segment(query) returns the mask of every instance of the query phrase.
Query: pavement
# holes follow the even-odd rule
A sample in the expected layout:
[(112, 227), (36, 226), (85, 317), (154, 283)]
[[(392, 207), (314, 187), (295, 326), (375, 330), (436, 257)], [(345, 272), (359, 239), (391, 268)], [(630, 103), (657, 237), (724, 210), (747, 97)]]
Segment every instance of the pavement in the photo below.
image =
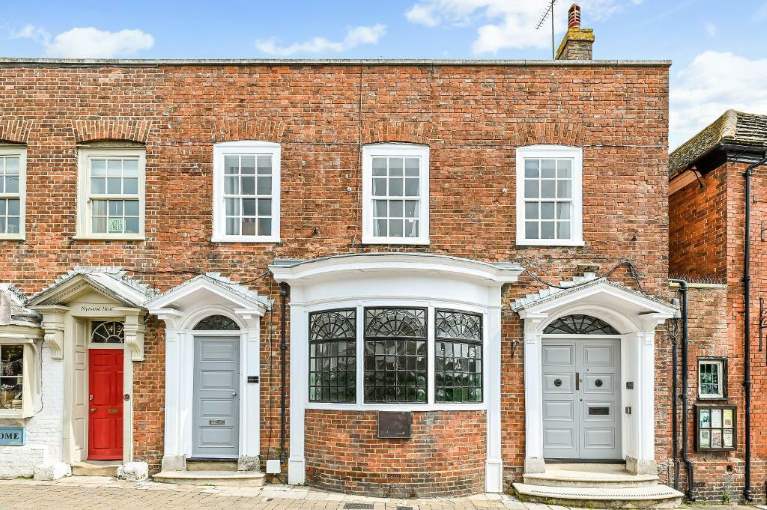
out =
[[(333, 493), (304, 487), (280, 485), (267, 485), (263, 487), (210, 487), (156, 483), (151, 481), (137, 482), (120, 481), (109, 477), (86, 476), (74, 476), (51, 482), (40, 482), (24, 479), (0, 480), (0, 510), (65, 510), (72, 509), (145, 510), (159, 508), (165, 509), (268, 510), (478, 510), (500, 509), (521, 510), (567, 510), (567, 508), (520, 502), (508, 495), (487, 494), (465, 497), (421, 499), (386, 499)], [(706, 505), (704, 510), (750, 508), (755, 507), (717, 506)]]

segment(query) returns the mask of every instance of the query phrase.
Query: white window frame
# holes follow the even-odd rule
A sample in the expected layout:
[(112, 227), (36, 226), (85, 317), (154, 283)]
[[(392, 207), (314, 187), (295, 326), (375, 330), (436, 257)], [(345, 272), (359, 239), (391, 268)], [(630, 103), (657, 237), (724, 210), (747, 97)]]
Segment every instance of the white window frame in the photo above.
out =
[[(582, 165), (583, 157), (582, 148), (557, 145), (535, 145), (516, 148), (516, 244), (524, 246), (583, 246), (582, 195)], [(526, 159), (544, 159), (547, 158), (568, 158), (572, 160), (572, 202), (570, 239), (526, 239), (525, 234), (525, 207), (524, 188), (525, 180), (524, 171)]]
[[(212, 242), (274, 243), (280, 241), (281, 179), (281, 147), (278, 143), (263, 141), (247, 141), (224, 142), (213, 145), (213, 223)], [(267, 236), (251, 235), (226, 235), (226, 215), (224, 199), (224, 180), (225, 176), (224, 157), (228, 154), (270, 154), (272, 158), (272, 212), (271, 235)]]
[(0, 199), (13, 199), (18, 198), (20, 202), (19, 207), (19, 233), (0, 233), (0, 240), (25, 240), (26, 196), (26, 147), (20, 146), (0, 146), (0, 156), (10, 156), (19, 155), (19, 189), (18, 194), (0, 193)]
[[(725, 400), (726, 398), (725, 390), (726, 378), (726, 362), (724, 358), (706, 357), (698, 359), (698, 398), (701, 400)], [(701, 375), (701, 364), (713, 364), (717, 366), (718, 383), (719, 387), (719, 393), (715, 394), (707, 394), (702, 392)]]
[[(114, 240), (145, 240), (146, 174), (146, 152), (144, 148), (117, 148), (83, 147), (78, 149), (78, 199), (76, 233), (75, 239)], [(92, 228), (92, 223), (90, 189), (90, 172), (89, 159), (94, 158), (109, 158), (112, 157), (138, 157), (138, 186), (139, 208), (139, 233), (93, 233)], [(125, 200), (125, 194), (112, 197), (117, 200)], [(111, 195), (100, 195), (98, 199), (109, 199)]]
[(0, 409), (0, 419), (7, 418), (14, 419), (26, 418), (32, 416), (41, 410), (42, 406), (41, 398), (40, 345), (23, 333), (14, 333), (14, 327), (10, 326), (11, 331), (5, 332), (0, 330), (0, 347), (23, 346), (22, 393), (22, 409)]
[[(362, 243), (367, 244), (429, 245), (429, 147), (425, 145), (398, 143), (380, 143), (365, 145), (362, 150), (362, 165), (363, 169), (362, 198), (363, 222)], [(404, 237), (374, 236), (374, 223), (372, 185), (372, 161), (375, 156), (388, 157), (418, 157), (421, 161), (419, 180), (419, 237)]]

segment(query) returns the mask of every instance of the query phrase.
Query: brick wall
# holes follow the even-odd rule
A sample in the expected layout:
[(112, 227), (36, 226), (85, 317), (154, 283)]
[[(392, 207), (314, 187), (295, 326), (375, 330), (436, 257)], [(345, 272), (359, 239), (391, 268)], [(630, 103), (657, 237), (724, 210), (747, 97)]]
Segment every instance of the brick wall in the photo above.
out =
[(669, 197), (669, 272), (673, 275), (682, 275), (694, 281), (703, 278), (722, 282), (726, 279), (727, 263), (727, 214), (726, 202), (727, 198), (727, 173), (721, 168), (708, 173), (701, 178), (701, 182), (695, 181), (689, 184)]
[[(722, 355), (728, 358), (728, 403), (737, 405), (738, 449), (727, 453), (692, 454), (695, 471), (695, 492), (702, 499), (722, 500), (724, 494), (734, 501), (742, 498), (744, 461), (744, 413), (743, 372), (744, 368), (743, 319), (744, 180), (743, 174), (748, 164), (729, 161), (703, 176), (703, 189), (695, 181), (670, 197), (670, 272), (709, 280), (713, 278), (726, 282), (725, 298), (710, 299), (711, 291), (697, 294), (691, 290), (691, 323), (697, 324), (696, 329), (691, 326), (690, 375), (690, 403), (697, 400), (697, 355)], [(767, 382), (765, 340), (760, 340), (759, 325), (759, 298), (767, 300), (767, 259), (762, 248), (762, 229), (767, 219), (767, 202), (762, 199), (767, 191), (767, 177), (758, 171), (753, 178), (752, 225), (750, 233), (752, 250), (751, 263), (752, 290), (750, 304), (751, 308), (752, 422), (752, 494), (759, 500), (764, 500), (764, 486), (767, 476), (765, 459), (767, 455), (767, 410)], [(691, 415), (690, 448), (692, 452), (694, 440)]]
[[(14, 283), (28, 293), (37, 291), (75, 265), (116, 265), (163, 291), (202, 271), (216, 271), (247, 284), (265, 296), (278, 299), (276, 284), (264, 272), (274, 258), (307, 258), (335, 254), (393, 250), (426, 251), (489, 261), (515, 260), (553, 282), (582, 273), (584, 263), (604, 274), (622, 260), (631, 260), (640, 272), (643, 291), (665, 296), (668, 260), (667, 177), (668, 71), (666, 66), (557, 65), (543, 66), (216, 65), (36, 65), (4, 64), (0, 69), (0, 132), (9, 141), (27, 143), (27, 239), (22, 242), (0, 241), (0, 281)], [(282, 144), (281, 244), (211, 243), (212, 144), (239, 139), (269, 140)], [(360, 144), (385, 141), (419, 142), (430, 145), (430, 246), (361, 246), (361, 193)], [(146, 241), (75, 241), (76, 144), (102, 139), (127, 139), (147, 144)], [(584, 147), (584, 246), (568, 248), (515, 247), (515, 148), (531, 144), (564, 144)], [(521, 364), (521, 322), (507, 307), (513, 299), (542, 287), (526, 275), (518, 285), (506, 286), (503, 297), (503, 453), (507, 476), (519, 476), (524, 460), (524, 393)], [(163, 363), (162, 327), (152, 319), (146, 337), (146, 361), (135, 364), (135, 406), (136, 456), (156, 465), (162, 449)], [(279, 439), (279, 382), (278, 315), (266, 316), (262, 339), (262, 455), (272, 458)], [(611, 276), (637, 288), (623, 268)]]
[(327, 489), (385, 497), (419, 497), (472, 494), (484, 491), (484, 482), (486, 439), (486, 413), (482, 411), (434, 411), (413, 413), (412, 434), (411, 439), (377, 439), (377, 412), (307, 410), (305, 417), (306, 430), (305, 449), (307, 472), (307, 483)]

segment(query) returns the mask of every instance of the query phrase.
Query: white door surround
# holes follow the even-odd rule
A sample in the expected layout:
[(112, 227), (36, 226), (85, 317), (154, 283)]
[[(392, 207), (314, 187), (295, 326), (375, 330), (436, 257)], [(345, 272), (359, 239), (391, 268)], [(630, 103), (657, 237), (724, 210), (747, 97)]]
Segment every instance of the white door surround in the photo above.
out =
[(75, 463), (86, 459), (88, 448), (88, 354), (90, 339), (90, 325), (93, 320), (123, 322), (124, 334), (124, 344), (112, 348), (124, 349), (123, 391), (125, 396), (123, 403), (123, 462), (130, 462), (133, 458), (133, 363), (144, 361), (144, 304), (152, 292), (147, 286), (126, 277), (123, 271), (109, 267), (76, 268), (55, 281), (53, 285), (34, 295), (29, 301), (29, 307), (41, 313), (45, 344), (51, 351), (51, 363), (63, 363), (64, 384), (63, 389), (63, 437), (62, 460), (66, 463)]
[[(239, 460), (241, 465), (251, 468), (256, 465), (260, 451), (260, 383), (247, 383), (248, 376), (260, 376), (260, 319), (271, 305), (270, 301), (214, 272), (197, 276), (175, 287), (147, 303), (148, 310), (165, 322), (166, 361), (165, 372), (165, 417), (163, 471), (184, 470), (187, 458), (192, 457), (193, 412), (194, 348), (194, 336), (236, 336), (240, 338), (239, 417)], [(240, 331), (194, 331), (196, 324), (210, 315), (221, 315), (230, 319), (238, 325)]]
[(621, 432), (622, 441), (621, 450), (627, 469), (633, 473), (656, 473), (655, 452), (655, 412), (654, 408), (655, 376), (655, 355), (654, 344), (656, 327), (677, 314), (677, 310), (669, 304), (594, 275), (589, 275), (572, 282), (565, 282), (566, 289), (548, 289), (516, 301), (512, 307), (524, 321), (524, 362), (526, 445), (524, 469), (527, 474), (545, 472), (543, 441), (542, 376), (542, 340), (545, 328), (556, 319), (573, 314), (589, 315), (605, 321), (619, 331), (621, 356), (620, 369), (620, 381), (622, 409)]
[[(501, 453), (501, 289), (503, 284), (516, 282), (523, 268), (513, 263), (488, 263), (441, 255), (418, 253), (374, 253), (336, 256), (304, 261), (276, 261), (269, 267), (277, 281), (291, 285), (290, 310), (290, 455), (288, 469), (289, 484), (305, 484), (304, 419), (306, 408), (361, 410), (365, 409), (402, 410), (464, 409), (469, 408), (487, 410), (487, 437), (485, 485), (486, 492), (503, 492), (503, 465)], [(483, 315), (484, 336), (483, 343), (485, 365), (483, 370), (484, 402), (477, 404), (440, 404), (433, 402), (403, 405), (381, 404), (365, 404), (361, 396), (363, 367), (362, 344), (358, 342), (357, 371), (357, 402), (347, 404), (309, 403), (308, 391), (308, 313), (315, 311), (352, 307), (362, 310), (366, 306), (412, 306), (431, 309), (438, 307), (468, 310)], [(428, 358), (433, 359), (435, 353), (431, 350)], [(358, 314), (358, 321), (362, 321), (362, 314)]]

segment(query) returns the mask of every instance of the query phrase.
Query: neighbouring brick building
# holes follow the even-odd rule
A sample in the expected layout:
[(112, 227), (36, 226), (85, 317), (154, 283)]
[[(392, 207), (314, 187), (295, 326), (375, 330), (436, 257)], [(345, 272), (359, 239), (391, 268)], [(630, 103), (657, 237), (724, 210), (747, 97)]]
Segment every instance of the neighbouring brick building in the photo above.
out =
[[(195, 460), (231, 460), (245, 474), (264, 469), (284, 480), (338, 490), (397, 496), (459, 494), (516, 489), (530, 497), (548, 498), (546, 478), (560, 476), (555, 459), (622, 461), (615, 485), (645, 483), (659, 499), (677, 501), (679, 494), (653, 484), (669, 480), (671, 348), (664, 324), (677, 314), (668, 285), (668, 62), (576, 60), (538, 61), (80, 61), (7, 59), (0, 62), (0, 183), (0, 283), (0, 358), (5, 362), (0, 424), (27, 430), (25, 446), (0, 446), (0, 458), (27, 449), (14, 473), (28, 475), (41, 466), (52, 472), (98, 459), (148, 463), (151, 473), (177, 480)], [(580, 28), (573, 8), (567, 38), (590, 45), (594, 35)], [(42, 433), (57, 405), (60, 409), (60, 433)], [(568, 481), (589, 487), (595, 479), (575, 467)]]
[[(744, 336), (744, 264), (746, 203), (745, 176), (749, 168), (763, 160), (767, 151), (767, 117), (730, 110), (673, 152), (669, 160), (670, 178), (669, 200), (670, 274), (689, 281), (689, 355), (686, 369), (689, 374), (688, 450), (693, 476), (692, 496), (704, 499), (741, 499), (746, 485), (746, 396), (744, 392), (745, 349)], [(765, 434), (765, 358), (764, 331), (767, 308), (764, 304), (767, 269), (762, 247), (767, 219), (764, 196), (767, 186), (764, 166), (751, 170), (750, 229), (750, 331), (748, 337), (751, 369), (750, 426), (750, 495), (763, 501), (766, 474), (767, 438)], [(724, 429), (716, 438), (703, 424), (719, 410), (734, 412), (732, 443), (727, 443)], [(679, 484), (689, 491), (684, 466), (680, 471)], [(680, 408), (679, 426), (684, 427)], [(686, 368), (680, 364), (680, 374)]]

